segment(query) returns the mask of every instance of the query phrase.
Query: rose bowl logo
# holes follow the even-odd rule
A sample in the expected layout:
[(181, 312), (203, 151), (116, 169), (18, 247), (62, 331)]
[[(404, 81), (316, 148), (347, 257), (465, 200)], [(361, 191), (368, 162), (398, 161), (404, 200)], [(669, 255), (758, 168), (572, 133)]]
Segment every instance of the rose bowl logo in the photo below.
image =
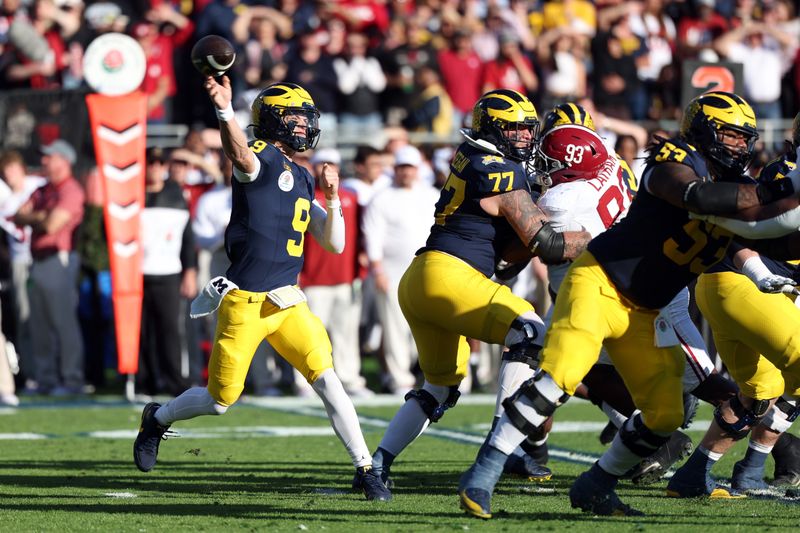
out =
[(129, 93), (135, 90), (140, 86), (145, 74), (146, 62), (144, 53), (140, 45), (132, 37), (119, 33), (110, 33), (99, 36), (90, 43), (84, 55), (83, 66), (87, 83), (93, 89), (99, 93), (109, 95), (121, 95)]
[(103, 59), (102, 64), (103, 68), (108, 72), (115, 72), (124, 67), (124, 59), (122, 53), (118, 50), (115, 49), (108, 52)]

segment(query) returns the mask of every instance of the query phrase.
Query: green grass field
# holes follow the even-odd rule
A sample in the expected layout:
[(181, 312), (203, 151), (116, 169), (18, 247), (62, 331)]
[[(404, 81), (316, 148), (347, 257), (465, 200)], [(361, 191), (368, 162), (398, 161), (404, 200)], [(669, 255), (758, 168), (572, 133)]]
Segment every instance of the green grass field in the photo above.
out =
[[(567, 492), (572, 481), (603, 449), (596, 437), (605, 420), (601, 412), (586, 402), (572, 401), (559, 410), (556, 428), (551, 438), (553, 481), (538, 485), (506, 478), (499, 484), (493, 501), (494, 518), (488, 522), (469, 518), (459, 510), (456, 492), (459, 475), (469, 466), (488, 427), (494, 405), (490, 397), (466, 396), (443, 420), (410, 447), (392, 468), (396, 486), (392, 503), (368, 502), (349, 489), (353, 471), (343, 448), (330, 430), (321, 404), (288, 399), (244, 401), (219, 418), (206, 417), (180, 423), (173, 428), (183, 435), (162, 443), (158, 467), (148, 474), (140, 473), (132, 463), (132, 443), (142, 408), (103, 396), (84, 403), (63, 404), (25, 403), (21, 408), (0, 410), (0, 531), (373, 531), (729, 531), (733, 530), (796, 531), (800, 522), (800, 502), (775, 495), (729, 501), (675, 500), (664, 497), (665, 482), (642, 488), (623, 481), (618, 492), (624, 501), (646, 513), (646, 517), (626, 518), (593, 517), (570, 508)], [(401, 400), (394, 398), (357, 406), (368, 443), (373, 450)], [(743, 442), (714, 468), (718, 477), (727, 477), (735, 460), (743, 455)], [(708, 409), (701, 409), (691, 435), (697, 442), (712, 415)]]

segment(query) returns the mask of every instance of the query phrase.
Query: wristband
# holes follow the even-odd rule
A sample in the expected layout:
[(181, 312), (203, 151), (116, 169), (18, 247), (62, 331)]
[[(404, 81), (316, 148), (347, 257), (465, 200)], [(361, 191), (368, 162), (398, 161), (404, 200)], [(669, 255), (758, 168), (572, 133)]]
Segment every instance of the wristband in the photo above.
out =
[(226, 122), (232, 120), (234, 117), (234, 111), (230, 102), (225, 109), (215, 108), (216, 114), (219, 121)]
[(326, 208), (329, 210), (333, 210), (341, 208), (341, 202), (339, 198), (335, 198), (337, 199), (326, 199)]
[(772, 272), (768, 269), (759, 256), (754, 256), (747, 259), (742, 265), (741, 272), (756, 284), (762, 279), (772, 275)]

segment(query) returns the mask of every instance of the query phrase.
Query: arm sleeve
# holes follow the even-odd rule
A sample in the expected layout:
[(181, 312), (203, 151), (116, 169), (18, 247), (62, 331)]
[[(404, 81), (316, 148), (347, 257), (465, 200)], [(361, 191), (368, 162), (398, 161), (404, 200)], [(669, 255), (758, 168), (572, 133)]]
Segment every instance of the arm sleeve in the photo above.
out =
[(327, 250), (333, 253), (341, 254), (345, 247), (346, 242), (345, 231), (345, 225), (341, 207), (328, 208), (324, 208), (314, 199), (311, 207), (309, 231), (316, 240)]
[(261, 162), (259, 156), (254, 156), (255, 161), (255, 165), (254, 169), (252, 173), (246, 173), (237, 168), (234, 164), (233, 169), (233, 175), (235, 179), (242, 183), (248, 183), (252, 182), (256, 180), (261, 170)]
[(769, 239), (784, 236), (798, 231), (800, 227), (800, 205), (772, 218), (756, 221), (747, 221), (719, 216), (709, 215), (700, 218), (725, 229), (735, 234), (748, 239)]

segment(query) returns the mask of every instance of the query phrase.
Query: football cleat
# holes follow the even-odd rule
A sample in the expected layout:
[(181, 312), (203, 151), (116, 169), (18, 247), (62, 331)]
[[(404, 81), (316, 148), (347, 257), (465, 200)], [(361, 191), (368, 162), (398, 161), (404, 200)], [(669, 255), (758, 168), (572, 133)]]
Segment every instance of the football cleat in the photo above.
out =
[(552, 479), (552, 472), (549, 468), (539, 465), (530, 455), (526, 454), (522, 455), (512, 454), (508, 458), (504, 466), (504, 474), (508, 474), (515, 477), (519, 477), (534, 482), (543, 482)]
[(650, 456), (641, 461), (632, 471), (630, 476), (633, 483), (644, 485), (655, 483), (661, 479), (671, 466), (691, 455), (693, 448), (691, 438), (679, 431), (674, 431), (667, 442), (659, 448)]
[(593, 479), (593, 469), (581, 474), (575, 481), (569, 491), (570, 502), (573, 508), (578, 508), (585, 512), (603, 516), (643, 516), (643, 513), (621, 502), (614, 490), (605, 487)]
[(699, 478), (694, 471), (686, 468), (682, 468), (677, 471), (670, 480), (667, 487), (666, 493), (668, 497), (679, 498), (701, 498), (706, 497), (710, 499), (739, 499), (747, 497), (743, 494), (733, 489), (727, 489), (718, 485), (712, 477), (704, 472), (700, 474), (703, 478)]
[(775, 463), (773, 486), (787, 486), (800, 487), (800, 438), (787, 432), (781, 435), (771, 452)]
[(390, 501), (392, 498), (392, 494), (381, 479), (379, 475), (374, 471), (370, 465), (356, 468), (356, 478), (353, 483), (354, 488), (362, 489), (366, 499), (370, 501)]
[(459, 490), (460, 506), (466, 513), (474, 517), (484, 519), (490, 519), (492, 516), (490, 508), (491, 498), (491, 494), (487, 491), (483, 489), (471, 487)]
[[(385, 467), (379, 471), (373, 468), (376, 474), (380, 476), (380, 477), (387, 489), (391, 490), (394, 489), (395, 485), (393, 478), (390, 477), (389, 467)], [(356, 471), (352, 484), (352, 488), (357, 491), (362, 489), (361, 478), (359, 475), (358, 471)]]
[(163, 426), (158, 423), (155, 417), (156, 412), (161, 405), (154, 402), (149, 402), (143, 409), (139, 431), (134, 443), (134, 461), (138, 469), (143, 472), (149, 472), (156, 464), (159, 447), (161, 440), (166, 440), (169, 426)]

